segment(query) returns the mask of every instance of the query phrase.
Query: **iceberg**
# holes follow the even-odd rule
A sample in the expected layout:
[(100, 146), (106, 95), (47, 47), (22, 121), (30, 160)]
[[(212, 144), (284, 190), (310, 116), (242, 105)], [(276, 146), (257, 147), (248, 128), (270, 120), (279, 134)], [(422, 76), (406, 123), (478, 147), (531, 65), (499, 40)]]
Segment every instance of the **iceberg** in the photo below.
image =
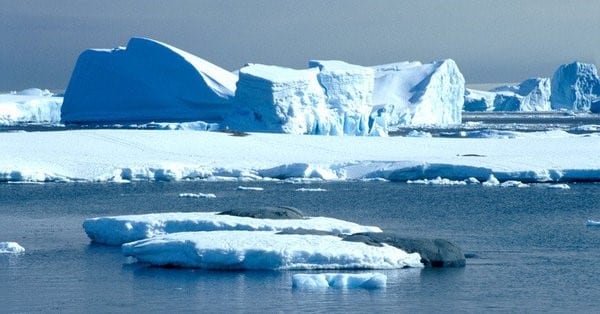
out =
[(16, 242), (0, 242), (0, 254), (20, 254), (25, 252), (25, 249), (20, 245)]
[(283, 231), (306, 230), (319, 230), (342, 234), (347, 234), (359, 232), (381, 232), (380, 228), (373, 226), (362, 226), (355, 223), (328, 217), (309, 217), (305, 219), (259, 219), (226, 215), (220, 215), (216, 212), (194, 212), (192, 213), (168, 213), (136, 215), (127, 215), (86, 219), (83, 224), (86, 233), (91, 240), (96, 243), (111, 245), (120, 245), (124, 243), (152, 237), (171, 233), (193, 231), (245, 230), (256, 231)]
[(494, 109), (494, 101), (497, 93), (482, 91), (473, 89), (465, 88), (465, 96), (463, 108), (464, 111), (475, 112), (486, 111), (490, 111)]
[(236, 75), (187, 52), (158, 41), (144, 38), (131, 38), (126, 47), (111, 49), (90, 49), (83, 52), (79, 57), (65, 93), (61, 118), (64, 123), (148, 122), (184, 122), (201, 120), (211, 122), (219, 122), (230, 110), (235, 91)]
[(373, 97), (374, 108), (372, 118), (386, 116), (387, 122), (390, 127), (414, 125), (449, 125), (461, 123), (461, 114), (464, 102), (465, 86), (465, 81), (455, 62), (450, 59), (426, 64), (422, 64), (418, 62), (406, 62), (375, 66), (375, 81)]
[(0, 125), (33, 124), (56, 124), (60, 123), (61, 117), (61, 108), (63, 101), (63, 97), (58, 97), (47, 90), (43, 90), (35, 88), (31, 88), (18, 92), (13, 92), (6, 94), (0, 94)]
[(211, 269), (238, 270), (291, 270), (314, 269), (394, 269), (410, 267), (422, 268), (421, 257), (418, 253), (409, 253), (389, 245), (373, 246), (358, 242), (345, 241), (340, 237), (329, 235), (295, 234), (279, 234), (267, 231), (213, 231), (211, 232), (183, 232), (164, 235), (123, 244), (122, 251), (125, 256), (131, 256), (142, 262), (157, 266), (169, 266)]
[(600, 82), (598, 75), (596, 65), (577, 62), (572, 63), (561, 65), (555, 72), (552, 78), (551, 97), (551, 103), (552, 109), (559, 109), (577, 111), (589, 111), (594, 108), (593, 112), (600, 112)]
[(514, 86), (507, 85), (496, 88), (491, 91), (496, 93), (494, 101), (494, 111), (551, 111), (551, 105), (550, 101), (551, 93), (551, 84), (549, 78), (531, 78), (522, 82), (518, 85)]
[(330, 60), (326, 61), (322, 60), (313, 60), (309, 62), (309, 67), (317, 67), (320, 71), (317, 75), (318, 80), (324, 90), (328, 107), (335, 112), (335, 116), (337, 120), (332, 134), (361, 135), (368, 135), (369, 131), (368, 123), (373, 104), (374, 76), (374, 71), (372, 68), (349, 64), (342, 61)]
[(358, 288), (369, 289), (380, 289), (386, 287), (387, 280), (387, 276), (381, 273), (360, 273), (356, 274), (348, 273), (321, 273), (317, 274), (294, 274), (292, 277), (292, 287), (298, 289), (312, 289), (327, 288), (350, 289)]

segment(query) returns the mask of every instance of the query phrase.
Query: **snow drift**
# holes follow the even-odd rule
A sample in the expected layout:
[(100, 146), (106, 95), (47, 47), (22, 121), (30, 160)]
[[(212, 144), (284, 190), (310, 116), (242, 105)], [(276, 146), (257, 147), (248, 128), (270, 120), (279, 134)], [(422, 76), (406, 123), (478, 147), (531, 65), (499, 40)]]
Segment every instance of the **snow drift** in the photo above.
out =
[(92, 49), (84, 51), (79, 57), (65, 94), (61, 119), (65, 123), (146, 122), (153, 121), (164, 122), (201, 120), (211, 122), (220, 121), (229, 110), (234, 95), (237, 76), (187, 52), (154, 40), (143, 38), (131, 38), (126, 48), (104, 49)]
[(406, 62), (375, 66), (375, 81), (373, 99), (374, 106), (373, 117), (385, 116), (389, 126), (425, 125), (441, 125), (460, 124), (465, 92), (465, 81), (455, 62), (449, 58), (445, 60), (426, 64), (418, 62)]

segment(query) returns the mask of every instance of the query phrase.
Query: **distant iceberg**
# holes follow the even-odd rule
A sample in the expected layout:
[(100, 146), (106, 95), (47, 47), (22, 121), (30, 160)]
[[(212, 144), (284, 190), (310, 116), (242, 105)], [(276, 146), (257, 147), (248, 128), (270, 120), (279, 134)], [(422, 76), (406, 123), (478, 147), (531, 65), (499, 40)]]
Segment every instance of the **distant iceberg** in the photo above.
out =
[(374, 105), (373, 116), (386, 116), (388, 125), (392, 127), (397, 126), (420, 125), (449, 125), (461, 123), (462, 111), (464, 102), (465, 86), (464, 78), (455, 62), (449, 58), (445, 60), (426, 64), (418, 62), (405, 62), (374, 66), (375, 72), (375, 82), (373, 100)]
[(585, 111), (600, 112), (600, 79), (598, 76), (596, 65), (577, 62), (561, 65), (555, 72), (552, 78), (552, 84), (551, 101), (552, 109), (559, 109), (577, 111)]
[(179, 122), (200, 120), (210, 122), (221, 121), (230, 110), (235, 90), (236, 75), (189, 53), (158, 41), (144, 38), (131, 38), (126, 47), (111, 49), (88, 49), (80, 55), (65, 93), (61, 116), (64, 123), (151, 122)]
[(506, 85), (500, 86), (489, 91), (480, 91), (472, 89), (465, 89), (465, 95), (464, 110), (467, 111), (537, 111), (551, 111), (550, 97), (551, 93), (551, 86), (550, 79), (546, 78), (530, 78), (517, 85)]
[(36, 88), (32, 88), (21, 91), (4, 94), (0, 94), (0, 125), (31, 124), (56, 124), (60, 123), (61, 117), (61, 108), (63, 101), (63, 97), (56, 97), (49, 91)]

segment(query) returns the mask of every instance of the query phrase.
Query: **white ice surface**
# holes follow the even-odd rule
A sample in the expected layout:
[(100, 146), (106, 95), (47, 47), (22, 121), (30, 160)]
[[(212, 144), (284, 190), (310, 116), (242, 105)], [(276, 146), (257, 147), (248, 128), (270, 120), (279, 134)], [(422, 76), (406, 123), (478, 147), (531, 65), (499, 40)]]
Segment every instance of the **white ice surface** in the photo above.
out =
[(451, 180), (464, 180), (472, 177), (484, 182), (493, 174), (499, 181), (516, 180), (523, 182), (559, 182), (600, 180), (600, 148), (599, 136), (575, 136), (562, 133), (545, 133), (538, 136), (532, 134), (518, 138), (457, 138), (367, 137), (331, 137), (277, 134), (253, 134), (243, 137), (231, 136), (225, 133), (188, 131), (112, 130), (74, 130), (50, 132), (1, 132), (2, 153), (0, 157), (0, 181), (40, 182), (55, 181), (113, 181), (211, 179), (217, 180), (234, 179), (259, 180), (269, 179), (307, 178), (329, 180), (383, 179), (397, 181), (443, 178)]
[(180, 192), (179, 197), (186, 198), (216, 198), (216, 195), (212, 193), (181, 193)]
[(372, 226), (362, 226), (355, 223), (328, 217), (310, 217), (306, 219), (259, 219), (226, 215), (218, 215), (214, 212), (194, 212), (190, 213), (162, 213), (138, 215), (131, 215), (91, 218), (84, 221), (83, 226), (89, 238), (96, 243), (115, 245), (160, 235), (177, 232), (196, 231), (238, 230), (261, 231), (290, 231), (302, 229), (309, 229), (348, 234), (360, 232), (381, 232), (380, 228)]
[(0, 242), (0, 254), (17, 254), (24, 253), (25, 249), (20, 245), (16, 242)]
[(600, 220), (596, 220), (588, 219), (586, 223), (587, 226), (600, 226)]
[(385, 288), (387, 283), (387, 276), (381, 273), (320, 273), (316, 274), (294, 274), (292, 277), (292, 284), (293, 288), (302, 289), (319, 289), (326, 288), (349, 289), (359, 288), (368, 289), (378, 289)]
[(49, 91), (32, 88), (20, 92), (16, 92), (5, 94), (0, 94), (0, 125), (11, 125), (27, 123), (31, 123), (38, 124), (42, 123), (47, 124), (56, 124), (60, 123), (61, 115), (62, 97), (54, 97)]
[(334, 236), (302, 235), (281, 235), (266, 231), (214, 231), (212, 232), (186, 232), (169, 234), (124, 244), (121, 249), (125, 255), (135, 257), (138, 261), (160, 266), (174, 266), (210, 269), (265, 270), (304, 269), (390, 269), (410, 267), (423, 267), (419, 253), (410, 254), (389, 245), (372, 246), (359, 242), (343, 241), (340, 237)]
[(339, 180), (383, 179), (397, 181), (443, 178), (451, 180), (464, 180), (472, 177), (484, 182), (493, 174), (499, 181), (516, 180), (523, 182), (564, 182), (600, 179), (600, 147), (600, 138), (596, 136), (569, 136), (563, 133), (534, 135), (504, 139), (459, 138), (365, 137), (331, 137), (279, 134), (253, 134), (243, 137), (231, 136), (225, 133), (186, 131), (108, 130), (73, 130), (50, 132), (16, 132), (0, 133), (1, 152), (0, 157), (0, 181), (40, 182), (55, 181), (78, 181), (125, 182), (134, 180), (171, 181), (190, 179), (204, 179), (219, 180), (234, 179), (254, 180), (300, 178)]

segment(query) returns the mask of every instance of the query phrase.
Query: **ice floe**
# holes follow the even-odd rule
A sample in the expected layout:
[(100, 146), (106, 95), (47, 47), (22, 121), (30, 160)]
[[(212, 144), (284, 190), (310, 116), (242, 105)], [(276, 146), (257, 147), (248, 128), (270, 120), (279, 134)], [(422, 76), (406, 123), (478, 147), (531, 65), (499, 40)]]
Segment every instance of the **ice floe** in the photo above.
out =
[(292, 287), (298, 289), (320, 289), (325, 288), (348, 289), (362, 288), (363, 289), (378, 289), (385, 288), (387, 283), (387, 276), (381, 273), (319, 273), (317, 274), (294, 274), (292, 277)]
[(0, 254), (20, 254), (25, 252), (25, 250), (21, 245), (16, 242), (0, 242)]
[(86, 219), (83, 224), (86, 233), (93, 242), (111, 245), (120, 245), (124, 243), (171, 233), (191, 231), (245, 230), (268, 231), (319, 230), (335, 233), (348, 234), (359, 232), (381, 232), (380, 228), (373, 226), (363, 226), (355, 223), (328, 217), (309, 217), (305, 219), (259, 219), (226, 215), (220, 215), (216, 212), (194, 212), (192, 213), (161, 213), (138, 215), (127, 215)]
[(279, 234), (267, 231), (213, 231), (209, 232), (186, 232), (174, 233), (123, 244), (122, 249), (124, 255), (135, 257), (138, 261), (157, 266), (171, 266), (210, 269), (243, 270), (335, 269), (393, 269), (409, 267), (423, 267), (419, 253), (408, 253), (402, 250), (388, 245), (374, 246), (358, 242), (343, 241), (340, 237), (328, 235), (294, 234)]

